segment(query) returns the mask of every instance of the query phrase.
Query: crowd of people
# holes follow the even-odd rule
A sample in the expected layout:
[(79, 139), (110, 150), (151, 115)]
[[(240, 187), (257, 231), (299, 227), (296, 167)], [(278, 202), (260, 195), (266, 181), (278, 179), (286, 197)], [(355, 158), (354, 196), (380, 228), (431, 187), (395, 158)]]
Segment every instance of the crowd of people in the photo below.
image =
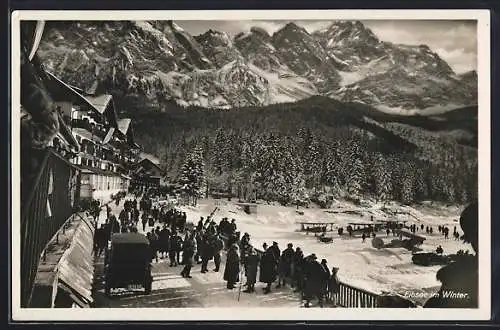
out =
[[(100, 256), (105, 249), (112, 233), (137, 232), (140, 218), (143, 231), (150, 242), (152, 262), (168, 261), (170, 267), (184, 266), (180, 272), (183, 278), (191, 278), (191, 270), (194, 265), (201, 264), (201, 274), (209, 272), (208, 265), (213, 259), (214, 267), (211, 271), (220, 272), (223, 249), (227, 251), (223, 278), (227, 283), (227, 289), (232, 290), (240, 282), (240, 289), (245, 288), (242, 292), (250, 294), (255, 292), (256, 282), (264, 283), (263, 293), (267, 294), (271, 292), (275, 283), (277, 288), (289, 286), (300, 292), (308, 307), (313, 299), (317, 299), (320, 306), (327, 300), (335, 304), (335, 295), (339, 289), (337, 274), (338, 268), (334, 267), (330, 270), (325, 258), (319, 263), (315, 254), (305, 256), (299, 246), (295, 248), (291, 242), (282, 252), (275, 241), (269, 247), (265, 243), (260, 250), (251, 244), (250, 235), (246, 233), (240, 237), (235, 219), (222, 218), (218, 223), (212, 219), (212, 215), (200, 218), (196, 226), (186, 227), (186, 213), (181, 212), (171, 205), (157, 206), (150, 196), (144, 195), (139, 201), (137, 198), (125, 200), (117, 219), (106, 204), (107, 221), (96, 230), (94, 241), (96, 256)], [(152, 229), (146, 233), (146, 225)], [(241, 283), (243, 275), (246, 279), (245, 283)]]
[[(106, 246), (111, 234), (119, 232), (137, 232), (140, 211), (144, 233), (147, 225), (152, 228), (146, 235), (150, 243), (152, 253), (151, 260), (158, 262), (168, 259), (170, 267), (184, 266), (180, 273), (183, 278), (191, 278), (192, 267), (196, 264), (201, 264), (201, 274), (209, 272), (208, 265), (212, 259), (214, 263), (213, 272), (219, 272), (221, 264), (221, 255), (223, 250), (227, 251), (223, 278), (229, 290), (235, 289), (238, 282), (240, 288), (245, 287), (244, 293), (254, 293), (256, 282), (264, 283), (263, 292), (268, 295), (273, 289), (273, 284), (278, 288), (289, 286), (301, 295), (306, 307), (310, 306), (312, 300), (317, 300), (319, 306), (323, 307), (325, 301), (335, 305), (340, 286), (337, 267), (330, 268), (326, 259), (319, 261), (314, 253), (305, 256), (300, 247), (295, 247), (290, 242), (282, 252), (278, 243), (273, 241), (269, 247), (265, 242), (260, 250), (253, 245), (249, 233), (244, 233), (241, 237), (234, 219), (223, 218), (218, 224), (212, 219), (213, 213), (205, 218), (201, 217), (196, 225), (187, 226), (186, 213), (180, 211), (171, 205), (160, 207), (152, 202), (150, 197), (145, 196), (140, 200), (126, 200), (117, 220), (107, 205), (108, 221), (96, 231), (95, 240), (96, 255), (100, 255)], [(432, 234), (432, 227), (411, 225), (411, 231), (425, 230)], [(439, 225), (438, 230), (446, 239), (449, 228)], [(439, 245), (437, 253), (442, 254), (444, 250)], [(458, 233), (455, 226), (453, 234)], [(243, 285), (243, 276), (246, 280)]]

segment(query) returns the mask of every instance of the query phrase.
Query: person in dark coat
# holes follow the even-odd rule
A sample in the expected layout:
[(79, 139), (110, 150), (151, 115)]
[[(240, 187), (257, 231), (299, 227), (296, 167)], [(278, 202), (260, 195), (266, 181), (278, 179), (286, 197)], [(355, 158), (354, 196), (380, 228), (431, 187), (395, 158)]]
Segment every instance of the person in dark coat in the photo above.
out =
[(294, 267), (293, 276), (293, 282), (292, 287), (295, 286), (297, 287), (296, 292), (301, 292), (304, 286), (303, 283), (303, 272), (304, 256), (302, 251), (300, 247), (297, 247), (294, 253), (293, 260), (293, 269)]
[(141, 219), (143, 231), (145, 231), (148, 220), (148, 217), (147, 212), (143, 212), (142, 217), (141, 215)]
[[(436, 275), (437, 279), (442, 283), (440, 290), (424, 304), (424, 308), (477, 308), (478, 306), (478, 242), (478, 205), (477, 201), (467, 206), (463, 211), (460, 217), (460, 225), (464, 233), (462, 237), (463, 241), (470, 244), (475, 252), (475, 255), (470, 254), (462, 257), (457, 261), (445, 266), (438, 271)], [(465, 296), (458, 297), (449, 293), (464, 294)]]
[(322, 299), (327, 298), (328, 298), (328, 286), (330, 279), (331, 274), (327, 264), (327, 260), (326, 259), (322, 259), (321, 264), (322, 272), (321, 287), (322, 285), (321, 291), (321, 295)]
[(227, 254), (225, 270), (223, 279), (227, 282), (227, 289), (234, 289), (236, 283), (239, 282), (239, 275), (240, 269), (239, 267), (240, 263), (240, 259), (238, 253), (238, 248), (236, 244), (232, 244)]
[(293, 264), (294, 252), (292, 243), (288, 243), (286, 249), (282, 253), (280, 258), (279, 269), (279, 277), (278, 284), (277, 288), (279, 288), (286, 285), (286, 279), (292, 279), (293, 275)]
[(170, 232), (166, 226), (164, 226), (160, 232), (159, 234), (160, 248), (159, 250), (161, 259), (162, 258), (164, 258), (168, 256), (170, 241)]
[(204, 219), (203, 217), (200, 217), (200, 219), (197, 225), (196, 230), (199, 232), (203, 229)]
[(315, 253), (305, 258), (306, 260), (304, 271), (305, 280), (304, 297), (306, 301), (305, 307), (310, 307), (310, 302), (313, 298), (317, 298), (318, 302), (321, 307), (323, 306), (322, 292), (323, 288), (323, 278), (324, 280), (323, 270), (321, 264), (317, 260)]
[(194, 256), (194, 261), (198, 264), (202, 263), (201, 262), (200, 260), (201, 254), (200, 256), (203, 237), (203, 232), (196, 229), (195, 236), (196, 243), (198, 247), (196, 254)]
[(158, 261), (158, 252), (157, 254), (158, 248), (158, 238), (155, 233), (154, 230), (152, 230), (147, 234), (150, 234), (146, 237), (148, 237), (150, 243), (150, 247), (152, 255), (152, 260), (155, 259), (157, 263)]
[(170, 245), (168, 254), (170, 263), (169, 267), (174, 267), (178, 266), (176, 257), (177, 251), (179, 248), (178, 243), (179, 245), (179, 240), (178, 240), (176, 232), (174, 232), (176, 231), (172, 232), (169, 241)]
[(201, 259), (202, 259), (201, 269), (201, 273), (205, 273), (208, 272), (208, 263), (213, 257), (214, 253), (213, 249), (213, 245), (211, 243), (211, 239), (209, 235), (204, 235), (204, 236), (201, 241), (201, 246), (199, 247)]
[(271, 292), (271, 285), (276, 281), (277, 277), (277, 260), (275, 256), (275, 253), (271, 247), (267, 248), (267, 243), (264, 247), (265, 251), (260, 261), (260, 266), (259, 281), (268, 285), (264, 289), (264, 293), (267, 294)]
[(109, 227), (110, 233), (119, 233), (120, 231), (120, 225), (118, 221), (114, 215), (111, 215), (109, 221)]
[(175, 253), (175, 264), (177, 265), (181, 263), (180, 260), (180, 253), (183, 249), (183, 241), (181, 237), (182, 236), (179, 236), (177, 232), (174, 232), (174, 238), (173, 243), (171, 240), (171, 244), (173, 245)]
[(255, 285), (257, 278), (257, 274), (259, 261), (259, 257), (256, 250), (252, 247), (247, 256), (247, 272), (246, 276), (247, 282), (247, 289), (243, 291), (246, 293), (251, 293), (255, 292)]
[(100, 257), (100, 256), (106, 247), (107, 243), (106, 237), (106, 233), (104, 225), (102, 225), (97, 229), (94, 234), (94, 255), (98, 257)]
[(273, 254), (277, 264), (278, 264), (280, 259), (281, 253), (277, 242), (273, 241), (273, 243), (271, 247), (270, 248)]
[(232, 235), (236, 233), (237, 227), (236, 223), (234, 222), (237, 220), (233, 219), (232, 218), (231, 222), (228, 227), (229, 234)]
[[(185, 278), (193, 278), (190, 274), (191, 269), (193, 264), (193, 257), (197, 249), (196, 242), (194, 239), (193, 235), (189, 235), (187, 239), (184, 241), (182, 249), (183, 253), (183, 261), (184, 267), (182, 271), (181, 272), (181, 276)], [(175, 257), (174, 260), (175, 262)]]

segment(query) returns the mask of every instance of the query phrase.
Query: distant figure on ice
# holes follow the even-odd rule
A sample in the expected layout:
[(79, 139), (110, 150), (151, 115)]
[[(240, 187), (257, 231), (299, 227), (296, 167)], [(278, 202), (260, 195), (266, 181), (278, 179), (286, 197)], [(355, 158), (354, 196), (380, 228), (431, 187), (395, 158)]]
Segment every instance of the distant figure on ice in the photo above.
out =
[(420, 225), (422, 232), (424, 229), (424, 225), (422, 223), (421, 226)]
[(442, 246), (440, 244), (436, 249), (436, 253), (440, 255), (442, 255), (444, 251), (443, 250)]
[(390, 230), (388, 227), (386, 230), (386, 236), (389, 236), (391, 231)]
[(365, 233), (364, 232), (362, 235), (362, 241), (364, 244), (366, 237)]
[(227, 254), (225, 270), (224, 275), (224, 280), (227, 281), (227, 289), (234, 289), (237, 282), (239, 282), (239, 275), (240, 269), (239, 267), (240, 263), (240, 259), (238, 253), (238, 246), (235, 244), (231, 245)]
[[(451, 264), (445, 266), (437, 272), (436, 277), (442, 284), (439, 292), (427, 301), (423, 306), (429, 308), (478, 308), (478, 260), (477, 256), (478, 252), (478, 205), (476, 201), (465, 208), (460, 217), (460, 225), (464, 234), (462, 238), (466, 243), (470, 243), (475, 252), (475, 255), (468, 255)], [(449, 292), (467, 294), (466, 298), (457, 299), (457, 297), (450, 297)]]

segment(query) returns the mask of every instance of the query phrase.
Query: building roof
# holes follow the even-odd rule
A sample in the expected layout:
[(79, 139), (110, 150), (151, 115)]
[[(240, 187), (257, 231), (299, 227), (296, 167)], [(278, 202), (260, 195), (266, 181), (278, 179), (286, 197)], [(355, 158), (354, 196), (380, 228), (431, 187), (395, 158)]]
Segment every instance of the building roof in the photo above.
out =
[[(156, 168), (161, 171), (162, 170), (160, 166), (159, 167), (159, 163), (157, 164), (153, 162), (153, 161), (148, 158), (144, 158), (138, 162), (138, 169), (144, 168), (147, 171), (150, 169), (146, 168), (145, 168), (140, 164), (146, 162), (150, 164), (151, 164), (151, 166)], [(136, 173), (138, 173), (137, 171)]]
[(93, 226), (89, 225), (88, 220), (82, 220), (88, 223), (81, 223), (75, 231), (74, 237), (69, 248), (64, 253), (58, 265), (57, 269), (59, 284), (63, 283), (62, 288), (77, 298), (75, 302), (82, 304), (82, 307), (88, 307), (93, 302), (92, 293), (92, 287), (94, 276), (93, 254), (86, 247), (92, 245), (94, 233)]
[(123, 118), (119, 120), (118, 121), (118, 130), (126, 136), (129, 129), (131, 123), (131, 119), (129, 118)]
[(145, 159), (147, 159), (152, 163), (158, 166), (160, 165), (160, 163), (159, 159), (155, 156), (154, 155), (143, 152), (141, 152), (139, 156), (141, 162), (142, 161)]
[(60, 114), (58, 114), (59, 119), (60, 131), (61, 135), (65, 138), (66, 141), (72, 145), (78, 152), (80, 149), (80, 145), (62, 118)]
[(102, 143), (102, 139), (96, 135), (94, 135), (86, 130), (87, 129), (79, 128), (73, 128), (72, 130), (73, 134), (79, 135), (84, 138), (91, 141), (95, 142)]
[(103, 114), (110, 103), (112, 99), (112, 95), (106, 94), (102, 94), (104, 95), (94, 96), (86, 96), (86, 98), (94, 107), (99, 113)]
[(46, 85), (50, 93), (52, 98), (56, 101), (66, 101), (75, 103), (77, 105), (84, 105), (89, 107), (100, 113), (100, 109), (95, 106), (88, 97), (79, 92), (81, 89), (76, 89), (71, 86), (60, 79), (50, 72), (46, 71), (47, 75), (49, 78)]

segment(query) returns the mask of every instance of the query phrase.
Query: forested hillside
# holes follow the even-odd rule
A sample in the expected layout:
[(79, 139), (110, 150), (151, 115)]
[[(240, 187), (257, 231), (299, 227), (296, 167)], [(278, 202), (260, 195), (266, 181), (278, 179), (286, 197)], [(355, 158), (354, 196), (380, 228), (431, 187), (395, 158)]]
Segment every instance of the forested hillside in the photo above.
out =
[(208, 184), (211, 189), (222, 190), (230, 189), (242, 196), (250, 197), (255, 191), (258, 197), (289, 204), (308, 197), (316, 197), (327, 194), (354, 199), (373, 197), (379, 200), (396, 200), (407, 203), (430, 199), (450, 203), (465, 203), (477, 196), (477, 108), (457, 109), (439, 117), (389, 115), (359, 104), (347, 104), (322, 97), (313, 97), (299, 102), (254, 108), (240, 108), (223, 111), (198, 108), (181, 108), (172, 103), (163, 113), (142, 114), (136, 118), (138, 138), (146, 150), (158, 154), (171, 182), (181, 182), (193, 192), (203, 192)]

